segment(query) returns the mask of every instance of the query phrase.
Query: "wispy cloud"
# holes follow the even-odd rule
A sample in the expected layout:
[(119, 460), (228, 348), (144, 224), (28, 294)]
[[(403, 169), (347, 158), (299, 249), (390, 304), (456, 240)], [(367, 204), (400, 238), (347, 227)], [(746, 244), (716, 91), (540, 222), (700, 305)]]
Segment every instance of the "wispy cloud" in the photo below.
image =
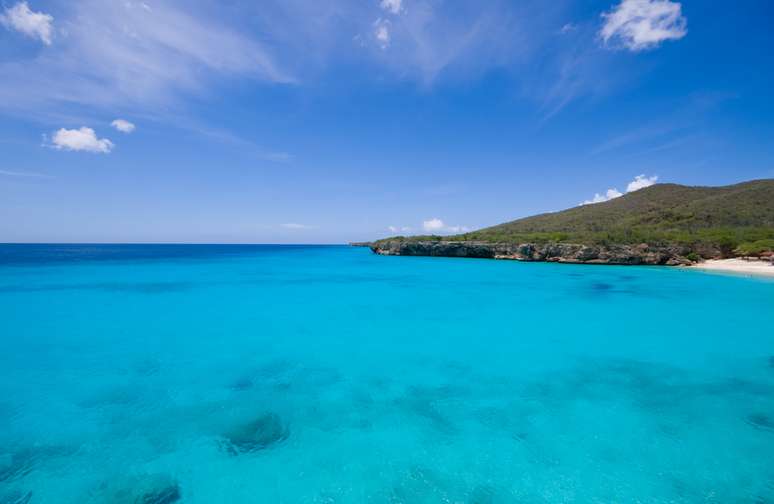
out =
[(440, 4), (427, 1), (421, 1), (414, 4), (399, 18), (394, 21), (391, 36), (394, 55), (381, 61), (400, 72), (416, 75), (425, 86), (434, 83), (441, 73), (455, 70), (475, 75), (494, 67), (507, 65), (520, 57), (529, 46), (523, 42), (528, 31), (513, 9), (503, 7), (502, 3), (498, 2), (462, 7), (453, 15)]
[(42, 12), (33, 12), (26, 1), (20, 1), (12, 7), (6, 8), (4, 12), (0, 15), (0, 23), (9, 29), (15, 30), (31, 38), (38, 39), (46, 45), (51, 45), (52, 41), (53, 27), (54, 18), (50, 15)]
[(687, 19), (682, 15), (680, 3), (667, 0), (622, 0), (620, 4), (609, 12), (601, 14), (605, 20), (599, 34), (606, 45), (612, 41), (620, 43), (623, 47), (632, 51), (640, 51), (657, 47), (662, 41), (682, 39), (687, 33)]
[(554, 76), (546, 91), (542, 91), (543, 96), (542, 103), (543, 120), (545, 121), (552, 118), (564, 109), (570, 103), (588, 90), (587, 85), (592, 81), (587, 78), (586, 71), (588, 67), (588, 53), (584, 51), (562, 55)]
[(628, 77), (615, 62), (615, 53), (601, 49), (596, 42), (596, 24), (586, 23), (564, 25), (558, 36), (554, 36), (547, 48), (539, 65), (532, 65), (528, 74), (538, 74), (531, 86), (534, 94), (540, 103), (540, 112), (544, 123), (563, 111), (568, 105), (584, 99), (594, 99), (604, 96)]
[[(542, 0), (467, 2), (441, 2), (437, 0), (331, 0), (324, 2), (311, 2), (307, 0), (268, 0), (252, 11), (254, 23), (272, 40), (283, 65), (294, 70), (294, 75), (303, 81), (315, 77), (311, 72), (327, 70), (339, 63), (361, 65), (368, 73), (378, 69), (378, 79), (391, 78), (403, 81), (415, 81), (424, 86), (431, 86), (444, 72), (455, 78), (475, 78), (495, 67), (508, 67), (515, 63), (525, 63), (524, 55), (535, 54), (540, 45), (564, 19), (567, 0), (556, 0), (548, 9)], [(382, 50), (389, 41), (389, 50)]]
[[(668, 114), (658, 113), (650, 120), (644, 121), (640, 118), (636, 118), (638, 122), (629, 129), (622, 132), (618, 131), (609, 138), (596, 145), (589, 151), (589, 155), (594, 156), (623, 150), (628, 147), (636, 146), (640, 151), (632, 155), (641, 155), (656, 152), (673, 148), (700, 137), (702, 133), (691, 133), (705, 120), (707, 115), (724, 102), (737, 98), (737, 94), (721, 92), (702, 92), (693, 94), (681, 104), (676, 104)], [(617, 130), (622, 128), (617, 124)]]
[(702, 134), (691, 134), (656, 144), (641, 151), (633, 153), (631, 157), (647, 156), (648, 155), (678, 148), (702, 138)]
[(648, 140), (661, 138), (685, 127), (684, 121), (677, 122), (667, 121), (659, 121), (647, 125), (638, 127), (634, 129), (604, 141), (595, 147), (590, 152), (591, 155), (598, 155), (612, 151)]
[(216, 17), (161, 0), (149, 5), (138, 1), (108, 2), (101, 0), (85, 0), (68, 4), (61, 22), (62, 34), (50, 50), (40, 54), (33, 60), (1, 63), (0, 70), (4, 81), (0, 93), (0, 108), (20, 108), (73, 103), (103, 108), (128, 107), (156, 108), (160, 105), (175, 103), (181, 94), (201, 94), (220, 76), (242, 76), (270, 82), (293, 82), (293, 77), (281, 69), (264, 45), (253, 38), (218, 22)]
[(20, 172), (14, 171), (0, 170), (0, 176), (14, 177), (31, 178), (54, 178), (53, 176), (49, 175), (31, 172)]
[(304, 225), (306, 224), (294, 223), (284, 223), (280, 226), (286, 229), (293, 230), (303, 230), (314, 229), (314, 226)]
[(470, 2), (448, 4), (434, 0), (331, 0), (323, 3), (304, 0), (268, 0), (259, 4), (240, 3), (240, 17), (216, 2), (196, 2), (185, 7), (171, 0), (137, 1), (82, 0), (59, 5), (55, 44), (28, 60), (5, 60), (0, 66), (4, 81), (0, 89), (0, 110), (54, 113), (85, 106), (102, 113), (142, 115), (149, 112), (183, 116), (188, 99), (211, 95), (234, 79), (248, 79), (264, 85), (315, 82), (323, 72), (335, 71), (336, 66), (357, 67), (381, 80), (410, 81), (428, 89), (443, 79), (473, 80), (495, 69), (506, 69), (516, 80), (515, 86), (536, 102), (543, 117), (551, 118), (575, 100), (604, 93), (614, 75), (597, 42), (598, 17), (592, 25), (579, 19), (567, 24), (571, 10), (569, 0), (552, 1), (549, 9), (542, 0)]
[(174, 126), (182, 130), (189, 131), (212, 139), (219, 142), (237, 147), (241, 152), (249, 154), (258, 159), (278, 163), (287, 163), (293, 161), (295, 157), (292, 153), (281, 151), (268, 149), (250, 140), (244, 138), (237, 134), (227, 130), (212, 128), (204, 126), (194, 119), (188, 117), (174, 122)]

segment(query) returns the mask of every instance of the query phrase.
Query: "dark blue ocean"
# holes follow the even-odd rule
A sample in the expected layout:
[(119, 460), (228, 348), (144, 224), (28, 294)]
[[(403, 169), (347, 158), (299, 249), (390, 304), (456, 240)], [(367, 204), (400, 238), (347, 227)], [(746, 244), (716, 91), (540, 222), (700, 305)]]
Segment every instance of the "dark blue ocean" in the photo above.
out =
[(364, 248), (312, 246), (53, 245), (0, 245), (0, 504), (74, 503), (376, 503), (774, 503), (774, 281), (667, 268), (561, 265), (500, 261), (376, 256)]

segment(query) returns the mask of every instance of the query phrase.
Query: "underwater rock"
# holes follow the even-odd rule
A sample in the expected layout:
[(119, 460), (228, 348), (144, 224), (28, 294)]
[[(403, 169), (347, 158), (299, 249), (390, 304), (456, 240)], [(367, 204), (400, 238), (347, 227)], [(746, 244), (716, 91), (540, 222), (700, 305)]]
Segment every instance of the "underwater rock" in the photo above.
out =
[(285, 440), (289, 435), (289, 430), (278, 415), (270, 412), (262, 415), (255, 420), (237, 428), (226, 434), (224, 437), (226, 441), (225, 447), (227, 451), (233, 455), (267, 449)]
[(595, 282), (590, 285), (590, 290), (595, 293), (608, 293), (613, 291), (614, 286), (608, 283), (602, 282)]
[(171, 484), (145, 493), (135, 500), (136, 504), (171, 504), (177, 502), (181, 499), (181, 495), (179, 486), (176, 482)]
[(465, 389), (449, 386), (428, 387), (424, 386), (410, 386), (402, 397), (396, 399), (395, 404), (408, 411), (429, 421), (432, 426), (438, 431), (447, 434), (453, 434), (457, 433), (457, 428), (442, 411), (448, 405), (461, 400), (468, 393)]
[(239, 378), (230, 384), (229, 388), (234, 391), (243, 391), (248, 390), (254, 386), (253, 380), (249, 377), (243, 377)]
[(765, 414), (761, 413), (754, 413), (747, 416), (747, 422), (755, 428), (770, 431), (774, 431), (774, 419)]
[(133, 385), (121, 385), (101, 390), (82, 400), (77, 404), (81, 407), (86, 409), (97, 408), (104, 408), (116, 406), (126, 406), (138, 402), (142, 396), (142, 391)]
[(707, 394), (716, 396), (745, 395), (769, 398), (774, 394), (774, 386), (764, 383), (751, 381), (739, 378), (731, 378), (724, 381), (706, 384), (702, 387), (702, 391)]
[(0, 504), (26, 504), (30, 502), (32, 495), (31, 491), (25, 493), (18, 491), (13, 492), (0, 496)]
[(293, 370), (294, 366), (291, 362), (284, 360), (275, 360), (259, 367), (255, 372), (256, 376), (264, 380), (273, 380), (286, 377)]
[(134, 372), (142, 376), (150, 376), (158, 373), (161, 368), (161, 364), (156, 360), (152, 358), (147, 358), (139, 361), (134, 364), (133, 367)]
[(24, 476), (32, 470), (34, 463), (34, 459), (30, 457), (26, 453), (18, 452), (16, 453), (10, 453), (0, 454), (0, 482), (10, 481)]
[(442, 363), (441, 366), (441, 371), (446, 374), (450, 377), (455, 379), (459, 379), (465, 377), (469, 377), (472, 375), (473, 371), (472, 367), (467, 365), (461, 362), (451, 361), (450, 362)]
[(100, 503), (108, 502), (112, 504), (172, 504), (182, 500), (182, 494), (178, 482), (169, 476), (161, 474), (136, 476), (119, 481), (106, 481), (102, 488), (96, 501)]
[(318, 389), (322, 389), (336, 386), (342, 383), (343, 379), (342, 375), (335, 369), (311, 367), (303, 367), (298, 370), (298, 374), (294, 377), (293, 382), (294, 387), (304, 388), (308, 387)]
[(159, 294), (184, 291), (192, 289), (195, 285), (193, 282), (147, 282), (131, 283), (113, 282), (111, 283), (104, 283), (89, 285), (85, 288), (90, 288), (112, 292), (136, 293), (141, 294)]
[(224, 386), (235, 392), (240, 392), (255, 389), (276, 389), (279, 387), (289, 387), (289, 382), (294, 379), (296, 372), (296, 365), (284, 360), (275, 360), (257, 366), (248, 368), (232, 378), (233, 379)]
[(4, 452), (0, 450), (0, 482), (5, 482), (24, 477), (33, 470), (35, 466), (40, 460), (71, 455), (75, 450), (71, 448), (60, 446), (32, 446), (12, 451)]

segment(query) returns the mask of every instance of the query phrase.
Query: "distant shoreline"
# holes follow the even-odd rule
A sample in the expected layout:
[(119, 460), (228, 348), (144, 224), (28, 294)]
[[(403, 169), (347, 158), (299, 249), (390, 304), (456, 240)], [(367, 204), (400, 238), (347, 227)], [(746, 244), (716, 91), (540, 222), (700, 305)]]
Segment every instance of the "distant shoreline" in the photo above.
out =
[(353, 246), (370, 247), (373, 252), (380, 255), (395, 256), (414, 256), (501, 259), (522, 261), (598, 265), (674, 266), (719, 273), (724, 273), (737, 275), (774, 278), (774, 264), (767, 260), (748, 258), (709, 259), (696, 262), (686, 259), (680, 250), (671, 247), (623, 246), (596, 247), (579, 245), (553, 244), (538, 246), (531, 244), (491, 244), (471, 242), (438, 242), (395, 240), (384, 240), (373, 243), (352, 243)]
[(698, 269), (710, 272), (725, 273), (739, 275), (774, 278), (774, 265), (768, 261), (762, 260), (748, 260), (736, 258), (730, 259), (717, 259), (707, 260), (688, 267), (692, 269)]

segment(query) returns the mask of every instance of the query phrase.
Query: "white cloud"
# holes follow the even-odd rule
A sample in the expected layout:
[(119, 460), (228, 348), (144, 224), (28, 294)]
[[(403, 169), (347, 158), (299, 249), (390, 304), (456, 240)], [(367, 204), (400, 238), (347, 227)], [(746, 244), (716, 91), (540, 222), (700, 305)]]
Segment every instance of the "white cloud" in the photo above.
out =
[(630, 182), (627, 186), (627, 193), (631, 192), (654, 185), (658, 181), (658, 176), (647, 177), (643, 174), (636, 176), (634, 180)]
[(437, 218), (434, 218), (423, 222), (423, 230), (430, 232), (443, 230), (445, 226), (442, 220)]
[(283, 226), (281, 227), (288, 229), (295, 230), (310, 229), (313, 227), (304, 224), (296, 223), (285, 223), (280, 225)]
[(399, 14), (402, 10), (402, 0), (381, 0), (380, 5), (381, 8), (394, 14)]
[[(438, 218), (432, 218), (422, 222), (418, 229), (423, 232), (437, 235), (442, 234), (450, 234), (461, 233), (470, 231), (470, 228), (463, 226), (452, 226), (448, 225), (442, 220)], [(391, 225), (387, 227), (389, 232), (394, 233), (410, 233), (415, 230), (410, 226), (399, 226)]]
[(137, 128), (134, 124), (126, 120), (122, 119), (116, 119), (111, 122), (111, 126), (117, 130), (124, 133), (131, 133)]
[(687, 32), (687, 21), (681, 12), (681, 4), (668, 0), (624, 0), (611, 11), (603, 14), (605, 22), (599, 34), (606, 44), (611, 40), (619, 40), (622, 45), (632, 51), (638, 51), (656, 47), (665, 40), (677, 40), (683, 38)]
[(391, 39), (390, 28), (390, 24), (389, 20), (384, 20), (380, 18), (374, 22), (374, 36), (378, 44), (382, 50), (386, 50), (389, 47)]
[(579, 205), (583, 205), (594, 204), (599, 203), (611, 200), (622, 196), (623, 194), (614, 188), (610, 188), (603, 194), (596, 193), (594, 197), (590, 200), (586, 200)]
[(70, 130), (62, 128), (55, 132), (52, 141), (52, 143), (56, 149), (74, 151), (84, 151), (98, 153), (110, 153), (114, 146), (113, 142), (108, 139), (98, 139), (94, 130), (87, 127), (82, 127), (79, 129), (74, 129)]
[(21, 1), (12, 7), (6, 8), (4, 13), (0, 15), (0, 22), (9, 29), (14, 29), (24, 34), (29, 37), (41, 40), (45, 45), (51, 45), (52, 41), (53, 23), (54, 19), (51, 15), (41, 12), (35, 12), (30, 9), (26, 1)]
[[(646, 187), (654, 185), (658, 181), (658, 176), (656, 175), (649, 177), (643, 174), (636, 176), (627, 186), (626, 193), (630, 193)], [(590, 200), (586, 200), (578, 205), (580, 206), (605, 202), (623, 196), (623, 194), (615, 188), (610, 188), (603, 194), (596, 193), (594, 197)]]
[(437, 218), (433, 218), (422, 222), (424, 223), (422, 225), (424, 231), (431, 233), (437, 234), (444, 233), (457, 233), (470, 231), (468, 227), (462, 226), (449, 226), (444, 223), (441, 219)]

